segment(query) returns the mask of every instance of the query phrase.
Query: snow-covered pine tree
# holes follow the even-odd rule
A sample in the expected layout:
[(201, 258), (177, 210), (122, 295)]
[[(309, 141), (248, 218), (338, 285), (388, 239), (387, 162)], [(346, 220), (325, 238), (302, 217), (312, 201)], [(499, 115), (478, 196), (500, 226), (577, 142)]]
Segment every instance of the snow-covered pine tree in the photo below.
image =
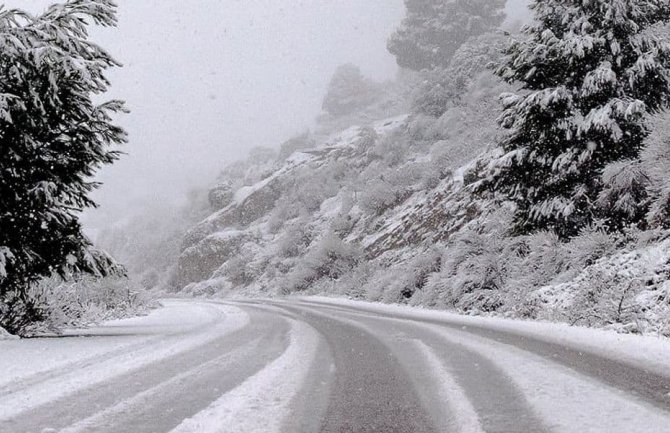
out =
[(111, 114), (124, 110), (122, 101), (112, 101), (96, 106), (91, 96), (104, 93), (109, 85), (104, 73), (108, 68), (119, 65), (110, 55), (88, 39), (87, 25), (115, 26), (116, 5), (110, 0), (70, 0), (62, 4), (53, 5), (38, 17), (21, 11), (0, 9), (0, 187), (0, 325), (15, 333), (34, 320), (39, 320), (39, 311), (26, 295), (30, 285), (41, 278), (54, 274), (89, 273), (104, 275), (116, 268), (107, 254), (95, 251), (83, 233), (77, 216), (80, 211), (95, 204), (87, 196), (97, 185), (91, 178), (98, 167), (113, 162), (119, 155), (111, 146), (125, 142), (125, 131), (112, 123)]
[(526, 233), (541, 229), (553, 229), (563, 238), (571, 237), (598, 217), (595, 203), (603, 189), (602, 170), (614, 161), (637, 159), (648, 134), (646, 115), (666, 109), (670, 102), (670, 42), (654, 34), (654, 28), (670, 19), (670, 3), (666, 0), (533, 0), (536, 22), (524, 30), (525, 38), (512, 42), (507, 50), (506, 64), (499, 68), (498, 74), (509, 83), (520, 83), (523, 90), (517, 94), (502, 95), (504, 111), (500, 119), (501, 126), (511, 131), (501, 144), (506, 154), (492, 164), (490, 177), (483, 184), (494, 191), (501, 192), (517, 204), (515, 227), (517, 233)]
[(471, 37), (488, 33), (498, 28), (505, 18), (504, 11), (506, 0), (405, 0), (407, 15), (400, 27), (389, 39), (388, 49), (396, 58), (399, 66), (416, 71), (447, 67), (456, 50)]

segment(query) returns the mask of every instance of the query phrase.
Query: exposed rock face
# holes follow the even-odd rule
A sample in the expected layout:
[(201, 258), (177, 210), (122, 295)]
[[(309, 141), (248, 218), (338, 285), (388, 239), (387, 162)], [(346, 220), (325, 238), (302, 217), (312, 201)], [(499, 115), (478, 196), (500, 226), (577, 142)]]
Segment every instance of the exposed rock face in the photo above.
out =
[(211, 208), (215, 210), (220, 210), (230, 205), (234, 197), (234, 192), (232, 184), (229, 182), (224, 182), (217, 185), (209, 191), (208, 197)]
[(221, 265), (236, 255), (248, 237), (246, 233), (234, 230), (230, 230), (217, 233), (206, 237), (194, 245), (183, 250), (175, 269), (173, 273), (171, 284), (171, 288), (178, 291), (185, 286), (191, 283), (208, 279)]

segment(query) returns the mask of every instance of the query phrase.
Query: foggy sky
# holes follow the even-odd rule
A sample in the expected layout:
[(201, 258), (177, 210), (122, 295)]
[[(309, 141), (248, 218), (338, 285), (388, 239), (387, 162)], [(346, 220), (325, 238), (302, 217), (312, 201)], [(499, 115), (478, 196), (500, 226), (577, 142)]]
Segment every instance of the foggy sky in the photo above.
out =
[[(94, 196), (102, 207), (85, 215), (88, 230), (113, 222), (143, 205), (180, 199), (192, 188), (210, 183), (224, 164), (239, 158), (253, 145), (276, 146), (283, 140), (307, 128), (318, 113), (330, 77), (337, 66), (349, 62), (359, 65), (365, 74), (379, 80), (393, 78), (397, 70), (394, 59), (385, 49), (387, 38), (404, 16), (403, 0), (201, 0), (194, 2), (179, 0), (119, 0), (119, 28), (93, 31), (94, 40), (110, 51), (125, 67), (109, 72), (113, 88), (108, 96), (126, 100), (131, 113), (118, 119), (130, 134), (130, 143), (122, 149), (129, 154), (114, 165), (105, 168), (99, 176), (104, 185)], [(9, 7), (19, 7), (36, 13), (52, 2), (48, 0), (10, 0), (3, 3)]]
[[(119, 0), (119, 28), (94, 31), (94, 39), (125, 65), (122, 69), (111, 71), (112, 89), (109, 96), (126, 100), (131, 112), (118, 120), (130, 133), (130, 142), (122, 149), (129, 154), (115, 164), (104, 169), (100, 177), (105, 185), (95, 195), (102, 208), (88, 215), (89, 224), (97, 225), (109, 215), (116, 219), (140, 201), (172, 200), (181, 197), (191, 188), (211, 182), (225, 163), (243, 156), (246, 150), (257, 145), (273, 146), (308, 127), (318, 112), (329, 79), (336, 67), (345, 62), (358, 63), (366, 74), (380, 80), (392, 78), (396, 71), (394, 60), (385, 50), (386, 38), (404, 15), (403, 0), (361, 0), (343, 1), (321, 0), (201, 0), (194, 2), (179, 0)], [(19, 7), (36, 13), (52, 2), (47, 0), (10, 0), (3, 3), (9, 7)]]

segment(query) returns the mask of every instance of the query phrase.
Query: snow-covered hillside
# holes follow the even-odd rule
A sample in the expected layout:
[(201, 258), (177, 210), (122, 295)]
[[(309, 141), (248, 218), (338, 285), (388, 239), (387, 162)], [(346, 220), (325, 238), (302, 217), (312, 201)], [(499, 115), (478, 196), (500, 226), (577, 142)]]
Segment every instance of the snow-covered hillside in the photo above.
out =
[[(670, 250), (663, 227), (631, 228), (613, 235), (597, 222), (567, 242), (549, 231), (510, 237), (514, 206), (495, 197), (477, 192), (482, 173), (498, 155), (497, 96), (510, 88), (487, 71), (486, 65), (497, 56), (501, 36), (487, 35), (465, 45), (455, 56), (449, 73), (414, 86), (417, 97), (387, 93), (384, 100), (341, 117), (321, 117), (316, 129), (284, 143), (278, 153), (268, 149), (255, 149), (247, 160), (226, 167), (209, 194), (211, 214), (188, 230), (167, 287), (169, 291), (202, 296), (269, 296), (293, 293), (326, 294), (393, 303), (407, 303), (477, 314), (497, 314), (611, 328), (626, 332), (670, 334), (670, 298), (667, 285)], [(649, 173), (648, 190), (664, 191), (664, 178), (655, 174), (670, 159), (664, 150), (666, 128), (658, 127), (635, 170)], [(612, 175), (612, 190), (637, 187), (624, 168)], [(409, 109), (388, 102), (404, 98), (415, 100)]]

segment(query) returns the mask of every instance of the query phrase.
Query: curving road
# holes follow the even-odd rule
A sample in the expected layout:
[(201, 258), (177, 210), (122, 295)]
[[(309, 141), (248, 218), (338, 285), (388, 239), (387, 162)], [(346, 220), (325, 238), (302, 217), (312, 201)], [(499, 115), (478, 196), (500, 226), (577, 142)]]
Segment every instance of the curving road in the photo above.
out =
[(53, 362), (5, 377), (0, 373), (0, 433), (33, 432), (265, 432), (496, 432), (545, 432), (670, 433), (670, 369), (642, 368), (594, 352), (509, 330), (408, 313), (390, 312), (371, 306), (328, 303), (307, 299), (285, 301), (241, 301), (237, 302), (165, 301), (165, 310), (147, 318), (112, 323), (70, 337), (76, 338), (70, 357), (61, 354), (65, 339), (33, 340), (29, 342), (0, 342), (0, 360), (31, 345), (39, 349), (25, 352), (58, 358)]

